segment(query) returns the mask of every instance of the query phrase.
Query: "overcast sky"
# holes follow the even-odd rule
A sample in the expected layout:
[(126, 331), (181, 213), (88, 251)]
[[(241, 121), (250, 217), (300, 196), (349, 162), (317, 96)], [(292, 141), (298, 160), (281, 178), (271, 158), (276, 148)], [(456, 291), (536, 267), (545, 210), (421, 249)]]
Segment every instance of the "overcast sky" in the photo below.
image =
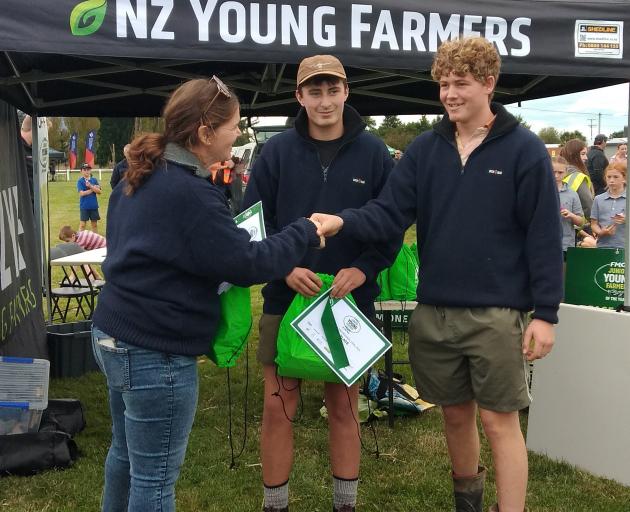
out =
[[(508, 110), (514, 114), (519, 114), (531, 125), (531, 129), (537, 133), (541, 128), (553, 126), (560, 131), (568, 131), (579, 130), (589, 140), (600, 132), (608, 135), (613, 132), (621, 130), (628, 124), (628, 103), (629, 99), (628, 84), (622, 84), (578, 93), (522, 102), (520, 109), (516, 104), (508, 106)], [(260, 125), (284, 124), (285, 118), (261, 118)], [(405, 122), (413, 121), (418, 116), (399, 116)], [(376, 117), (378, 123), (383, 118)]]
[(614, 86), (577, 93), (523, 102), (520, 109), (516, 104), (508, 108), (513, 114), (520, 114), (530, 124), (533, 131), (538, 132), (541, 128), (552, 126), (561, 131), (580, 130), (590, 141), (592, 124), (592, 138), (600, 132), (608, 135), (613, 132), (621, 130), (628, 124), (628, 102), (629, 98), (628, 83)]

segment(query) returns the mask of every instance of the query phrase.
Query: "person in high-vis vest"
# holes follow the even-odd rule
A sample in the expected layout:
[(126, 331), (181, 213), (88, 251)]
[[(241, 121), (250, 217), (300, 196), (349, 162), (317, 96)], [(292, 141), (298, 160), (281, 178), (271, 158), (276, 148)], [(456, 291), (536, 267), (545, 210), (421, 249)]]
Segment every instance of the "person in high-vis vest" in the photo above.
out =
[(578, 194), (584, 215), (587, 220), (590, 219), (591, 209), (594, 197), (592, 182), (585, 164), (587, 150), (586, 143), (579, 139), (571, 139), (565, 143), (559, 154), (568, 162), (567, 171), (567, 175), (563, 180), (568, 186), (572, 190)]

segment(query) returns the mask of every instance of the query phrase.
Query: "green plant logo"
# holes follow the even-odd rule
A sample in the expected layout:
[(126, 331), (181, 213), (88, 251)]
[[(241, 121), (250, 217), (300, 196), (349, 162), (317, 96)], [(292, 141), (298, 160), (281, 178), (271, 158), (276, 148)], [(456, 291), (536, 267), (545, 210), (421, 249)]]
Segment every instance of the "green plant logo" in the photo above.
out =
[(107, 0), (86, 0), (75, 6), (70, 15), (70, 26), (72, 34), (76, 36), (85, 36), (90, 35), (97, 31), (103, 23), (107, 7)]

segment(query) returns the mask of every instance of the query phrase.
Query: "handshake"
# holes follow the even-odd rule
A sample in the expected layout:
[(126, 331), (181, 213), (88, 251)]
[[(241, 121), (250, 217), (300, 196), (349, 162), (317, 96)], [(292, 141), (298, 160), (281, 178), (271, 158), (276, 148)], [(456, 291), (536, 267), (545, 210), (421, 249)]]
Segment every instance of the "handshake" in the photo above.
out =
[(343, 219), (340, 217), (335, 215), (320, 213), (313, 213), (309, 219), (310, 221), (314, 223), (317, 228), (317, 233), (320, 237), (320, 248), (325, 248), (325, 238), (333, 236), (339, 232), (343, 226)]

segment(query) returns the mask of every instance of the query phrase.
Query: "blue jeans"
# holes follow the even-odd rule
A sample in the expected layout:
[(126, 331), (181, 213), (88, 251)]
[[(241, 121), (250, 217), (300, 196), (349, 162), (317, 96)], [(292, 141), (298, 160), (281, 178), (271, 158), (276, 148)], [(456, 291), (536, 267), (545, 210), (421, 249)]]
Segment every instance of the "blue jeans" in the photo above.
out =
[(97, 363), (106, 376), (107, 380), (112, 421), (112, 440), (105, 464), (105, 484), (102, 502), (102, 512), (170, 512), (175, 510), (175, 485), (183, 462), (196, 409), (198, 393), (197, 357), (175, 355), (149, 350), (114, 339), (94, 326), (92, 330), (92, 344)]

